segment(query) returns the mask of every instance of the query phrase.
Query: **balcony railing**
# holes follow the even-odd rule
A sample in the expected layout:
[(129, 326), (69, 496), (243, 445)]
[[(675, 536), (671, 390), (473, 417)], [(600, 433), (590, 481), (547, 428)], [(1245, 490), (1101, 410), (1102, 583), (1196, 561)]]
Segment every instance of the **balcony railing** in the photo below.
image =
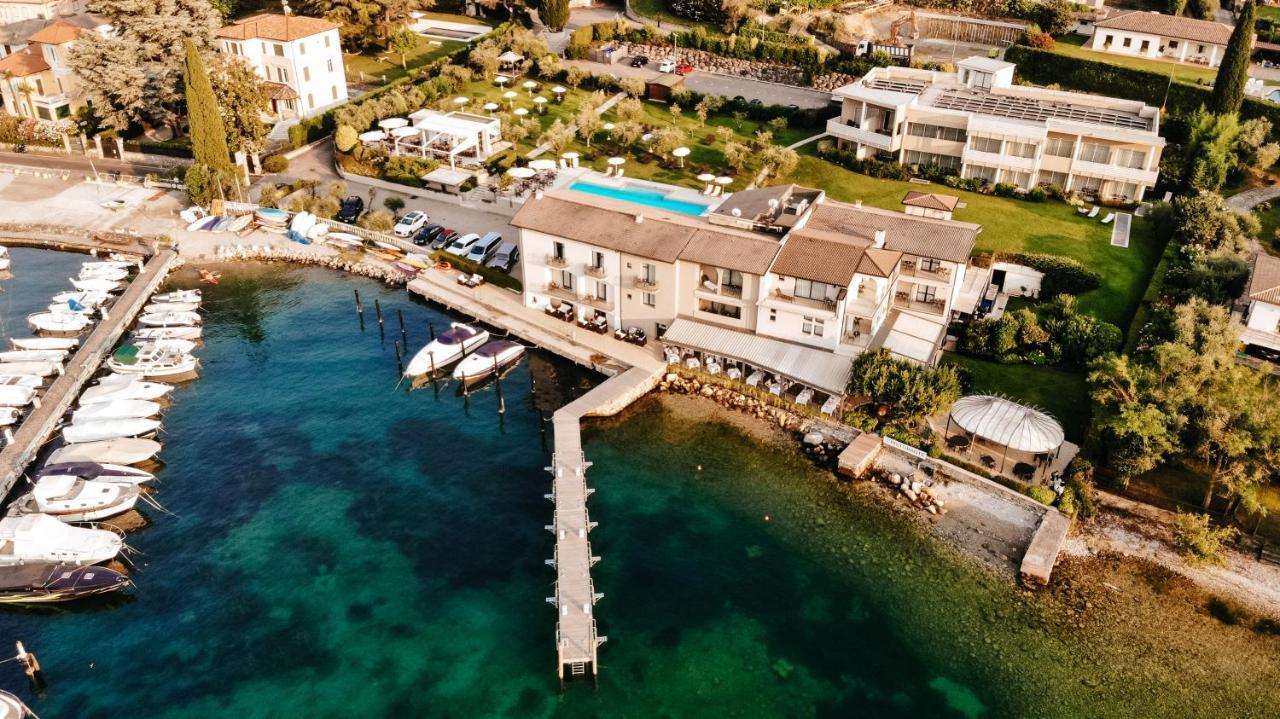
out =
[(660, 286), (656, 280), (649, 280), (643, 277), (635, 277), (633, 281), (633, 285), (636, 289), (649, 292), (657, 292)]
[(778, 289), (774, 289), (770, 295), (770, 299), (779, 300), (805, 307), (809, 307), (835, 313), (836, 309), (836, 302), (833, 300), (818, 300), (786, 294)]
[(589, 306), (605, 311), (612, 311), (613, 307), (613, 303), (608, 300), (592, 295), (587, 294), (578, 296), (578, 301)]
[(944, 265), (939, 265), (932, 269), (927, 269), (921, 264), (911, 261), (903, 261), (901, 265), (901, 274), (910, 276), (928, 278), (942, 280), (949, 280), (951, 276), (951, 267)]
[(607, 277), (608, 273), (607, 269), (601, 265), (589, 265), (584, 269), (585, 274), (594, 278), (603, 279)]
[(912, 299), (910, 292), (895, 291), (894, 306), (900, 308), (921, 311), (939, 316), (943, 314), (946, 306), (945, 300), (938, 298), (927, 300)]
[(550, 267), (564, 269), (569, 265), (565, 256), (552, 254), (547, 256), (546, 265)]
[(550, 282), (547, 286), (547, 294), (554, 297), (574, 303), (579, 303), (610, 312), (613, 308), (613, 303), (608, 300), (601, 299), (593, 295), (587, 294), (579, 294), (572, 290), (565, 288), (554, 282)]

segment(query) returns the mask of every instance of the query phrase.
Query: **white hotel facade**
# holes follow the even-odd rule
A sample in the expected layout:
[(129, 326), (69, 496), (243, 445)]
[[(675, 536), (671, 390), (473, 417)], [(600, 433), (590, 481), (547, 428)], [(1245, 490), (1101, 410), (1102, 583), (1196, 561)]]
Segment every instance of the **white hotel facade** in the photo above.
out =
[(347, 100), (348, 94), (338, 25), (328, 20), (302, 16), (262, 13), (238, 21), (217, 31), (217, 47), (222, 53), (243, 58), (268, 84), (268, 94), (273, 114), (281, 118), (308, 117)]
[(957, 72), (951, 73), (895, 67), (876, 68), (853, 84), (834, 90), (834, 97), (841, 101), (841, 115), (828, 121), (827, 133), (860, 158), (880, 157), (912, 165), (936, 164), (957, 170), (963, 177), (1011, 184), (1023, 189), (1051, 185), (1098, 199), (1139, 202), (1156, 181), (1165, 140), (1159, 136), (1159, 109), (1138, 102), (1014, 84), (1014, 64), (973, 56), (959, 63)]

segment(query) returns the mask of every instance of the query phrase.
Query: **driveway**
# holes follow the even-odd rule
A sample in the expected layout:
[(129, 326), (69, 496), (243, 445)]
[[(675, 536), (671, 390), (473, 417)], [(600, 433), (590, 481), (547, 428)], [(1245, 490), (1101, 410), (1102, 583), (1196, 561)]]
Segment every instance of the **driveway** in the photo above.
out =
[[(766, 104), (796, 105), (802, 108), (824, 108), (830, 102), (831, 94), (813, 89), (766, 82), (743, 77), (737, 77), (696, 70), (685, 77), (685, 84), (688, 89), (699, 93), (720, 95), (730, 98), (741, 96), (749, 100), (756, 99)], [(632, 68), (626, 60), (613, 64), (601, 63), (583, 60), (569, 60), (565, 64), (581, 67), (596, 75), (611, 74), (618, 77), (637, 77), (648, 79), (658, 74), (655, 63), (643, 68)]]

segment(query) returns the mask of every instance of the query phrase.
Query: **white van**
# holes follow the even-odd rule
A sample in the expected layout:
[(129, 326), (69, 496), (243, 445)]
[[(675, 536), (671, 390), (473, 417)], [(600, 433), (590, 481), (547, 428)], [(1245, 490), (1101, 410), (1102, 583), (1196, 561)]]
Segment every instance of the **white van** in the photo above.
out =
[(471, 233), (456, 237), (445, 250), (449, 253), (459, 257), (465, 257), (472, 246), (479, 238), (479, 234)]
[(502, 237), (500, 233), (496, 232), (489, 232), (473, 244), (466, 255), (466, 259), (482, 265), (492, 256), (502, 242)]

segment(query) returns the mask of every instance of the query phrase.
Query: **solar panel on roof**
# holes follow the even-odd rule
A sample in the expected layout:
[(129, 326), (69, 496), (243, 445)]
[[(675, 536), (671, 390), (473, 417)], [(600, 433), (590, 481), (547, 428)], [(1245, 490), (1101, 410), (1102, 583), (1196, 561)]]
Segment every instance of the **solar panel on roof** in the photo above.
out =
[(1040, 122), (1050, 118), (1066, 119), (1130, 129), (1150, 130), (1150, 120), (1133, 114), (1077, 105), (1044, 103), (1034, 99), (969, 93), (958, 91), (944, 91), (933, 104), (942, 109), (950, 109)]
[(911, 94), (920, 95), (926, 86), (925, 83), (901, 80), (881, 79), (877, 79), (870, 82), (869, 86), (873, 89)]

